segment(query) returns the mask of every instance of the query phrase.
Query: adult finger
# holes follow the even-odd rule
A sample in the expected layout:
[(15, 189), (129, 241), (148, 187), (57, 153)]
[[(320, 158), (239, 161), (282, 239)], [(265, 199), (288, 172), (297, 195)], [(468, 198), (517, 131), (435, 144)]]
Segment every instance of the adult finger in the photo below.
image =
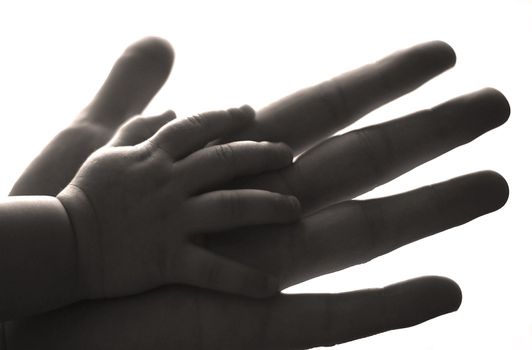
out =
[[(180, 272), (179, 282), (193, 285), (198, 287), (212, 289), (217, 291), (248, 296), (256, 298), (262, 298), (269, 297), (277, 293), (279, 289), (279, 284), (278, 279), (273, 276), (242, 264), (214, 254), (198, 247), (199, 248), (190, 248), (188, 253), (189, 259), (194, 262), (189, 266), (185, 272)], [(178, 264), (176, 268), (181, 271), (183, 267)], [(171, 276), (168, 282), (172, 284)], [(184, 280), (181, 273), (184, 273)], [(181, 261), (181, 257), (176, 258)]]
[(411, 326), (457, 309), (460, 305), (461, 295), (459, 288), (452, 281), (439, 277), (425, 277), (378, 289), (372, 289), (340, 294), (280, 295), (270, 299), (257, 299), (216, 292), (205, 289), (180, 286), (163, 287), (150, 292), (128, 297), (79, 303), (44, 314), (6, 324), (5, 335), (9, 349), (86, 349), (101, 348), (101, 344), (105, 344), (107, 349), (216, 349), (300, 349), (346, 341), (391, 329)]
[(188, 193), (195, 193), (199, 191), (205, 191), (216, 186), (221, 186), (236, 178), (240, 177), (260, 174), (266, 172), (283, 168), (292, 164), (293, 156), (292, 151), (286, 145), (279, 143), (244, 141), (239, 141), (226, 144), (211, 146), (198, 151), (176, 164), (176, 169), (185, 173)]
[(395, 53), (380, 60), (317, 85), (297, 92), (268, 106), (257, 113), (257, 124), (230, 140), (263, 140), (285, 142), (298, 153), (353, 122), (373, 110), (419, 87), (427, 81), (453, 66), (456, 60), (454, 50), (447, 44), (440, 41), (434, 41), (415, 46)]
[(424, 187), (393, 196), (363, 201), (348, 201), (331, 206), (304, 218), (301, 222), (294, 225), (284, 225), (274, 229), (266, 227), (250, 229), (222, 237), (214, 236), (208, 238), (207, 244), (210, 249), (220, 254), (279, 276), (282, 286), (286, 287), (321, 275), (366, 262), (409, 243), (462, 224), (498, 209), (504, 205), (508, 197), (508, 185), (502, 176), (489, 170), (455, 178), (448, 181)]
[(72, 125), (60, 132), (33, 161), (25, 170), (12, 189), (11, 195), (56, 195), (68, 184), (81, 165), (91, 153), (109, 141), (118, 126), (130, 117), (139, 114), (154, 96), (167, 79), (173, 62), (173, 51), (167, 42), (161, 39), (153, 38), (146, 38), (130, 46), (118, 60), (104, 84), (92, 102), (82, 112)]
[(159, 38), (149, 37), (141, 40), (128, 47), (113, 67), (108, 77), (93, 100), (82, 113), (78, 120), (85, 123), (100, 125), (113, 131), (130, 117), (141, 113), (156, 94), (168, 78), (173, 64), (174, 56), (173, 50), (168, 42)]
[(282, 170), (280, 174), (266, 174), (243, 184), (249, 188), (260, 188), (294, 195), (300, 200), (305, 211), (309, 212), (338, 201), (355, 197), (391, 180), (404, 173), (456, 147), (469, 142), (488, 131), (504, 123), (508, 118), (510, 111), (508, 102), (502, 94), (494, 89), (485, 89), (453, 99), (435, 107), (384, 123), (349, 132), (343, 135), (331, 138), (302, 155), (292, 167)]
[(383, 288), (363, 290), (348, 293), (334, 294), (285, 295), (271, 300), (271, 308), (266, 336), (262, 337), (268, 345), (260, 348), (291, 349), (304, 349), (322, 346), (330, 346), (395, 329), (410, 327), (458, 309), (461, 303), (461, 291), (456, 283), (446, 278), (431, 276), (406, 281)]
[(224, 135), (240, 130), (249, 125), (253, 122), (255, 115), (254, 109), (246, 105), (240, 108), (234, 108), (227, 110), (213, 111), (200, 114), (181, 120), (176, 120), (162, 128), (152, 137), (148, 141), (164, 151), (174, 160), (178, 160), (187, 156), (191, 153), (206, 146), (210, 142)]
[(300, 207), (299, 202), (294, 196), (288, 196), (261, 190), (241, 189), (239, 190), (229, 190), (209, 192), (192, 198), (187, 201), (186, 208), (198, 218), (191, 229), (198, 233), (213, 233), (245, 226), (293, 222), (299, 218), (300, 214)]

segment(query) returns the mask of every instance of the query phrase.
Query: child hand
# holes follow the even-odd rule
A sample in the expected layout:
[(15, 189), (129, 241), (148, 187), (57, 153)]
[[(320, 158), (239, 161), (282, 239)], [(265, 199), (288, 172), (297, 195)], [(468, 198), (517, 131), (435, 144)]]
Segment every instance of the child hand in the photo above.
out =
[(241, 108), (206, 113), (180, 121), (175, 120), (168, 123), (149, 139), (135, 146), (119, 147), (106, 147), (96, 152), (85, 162), (72, 181), (57, 197), (68, 212), (77, 240), (79, 287), (82, 298), (113, 297), (137, 293), (166, 284), (181, 283), (257, 297), (272, 295), (279, 286), (274, 278), (250, 267), (214, 254), (193, 243), (194, 236), (205, 234), (213, 234), (244, 226), (292, 222), (298, 219), (301, 210), (297, 198), (266, 191), (249, 189), (215, 190), (237, 177), (257, 174), (285, 167), (292, 163), (293, 155), (287, 145), (276, 143), (244, 141), (206, 147), (209, 142), (240, 130), (254, 121), (254, 111), (246, 106)]

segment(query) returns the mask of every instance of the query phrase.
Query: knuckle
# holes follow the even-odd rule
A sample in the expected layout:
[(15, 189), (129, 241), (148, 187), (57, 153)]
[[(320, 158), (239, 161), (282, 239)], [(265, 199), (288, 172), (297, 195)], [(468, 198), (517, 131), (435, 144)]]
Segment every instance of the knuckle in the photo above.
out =
[(224, 163), (228, 163), (231, 166), (235, 166), (237, 165), (236, 154), (234, 147), (230, 144), (224, 144), (220, 145), (214, 146), (214, 151), (217, 158)]
[(130, 158), (136, 160), (134, 161), (142, 162), (152, 158), (153, 154), (154, 154), (153, 150), (154, 146), (152, 142), (150, 142), (146, 141), (138, 144), (132, 147), (130, 152), (129, 153)]
[(102, 148), (91, 154), (83, 166), (86, 170), (96, 178), (103, 179), (107, 176), (106, 183), (112, 182), (124, 174), (129, 169), (132, 162), (130, 158), (123, 156), (125, 155), (124, 151), (118, 148)]
[(207, 128), (209, 123), (208, 122), (208, 118), (205, 117), (204, 114), (196, 114), (186, 118), (186, 122), (192, 127), (197, 128)]

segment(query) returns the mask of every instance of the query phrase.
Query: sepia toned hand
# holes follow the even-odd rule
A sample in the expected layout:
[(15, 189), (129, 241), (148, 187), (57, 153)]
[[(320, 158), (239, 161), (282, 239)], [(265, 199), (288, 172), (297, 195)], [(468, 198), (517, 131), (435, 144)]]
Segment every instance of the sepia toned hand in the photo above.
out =
[[(494, 89), (484, 89), (414, 114), (330, 138), (331, 134), (380, 106), (418, 87), (428, 80), (454, 65), (454, 51), (444, 42), (429, 42), (394, 54), (382, 60), (287, 97), (258, 112), (255, 123), (245, 131), (223, 139), (284, 142), (302, 155), (289, 168), (237, 182), (232, 185), (297, 195), (306, 215), (300, 222), (273, 229), (265, 226), (251, 231), (234, 230), (208, 239), (204, 243), (210, 250), (277, 276), (284, 287), (369, 260), (413, 241), (464, 223), (502, 207), (508, 196), (507, 184), (501, 176), (490, 171), (471, 174), (390, 197), (367, 200), (349, 200), (504, 123), (509, 116), (509, 106), (503, 95)], [(457, 309), (461, 301), (461, 291), (454, 282), (442, 277), (424, 277), (379, 289), (372, 289), (340, 294), (280, 295), (263, 301), (183, 286), (168, 287), (133, 297), (82, 303), (42, 315), (4, 324), (8, 349), (39, 348), (68, 349), (176, 348), (299, 349), (340, 343), (392, 329), (408, 327)], [(57, 194), (68, 182), (91, 153), (108, 142), (119, 125), (140, 112), (163, 84), (171, 67), (172, 52), (168, 45), (158, 39), (147, 39), (130, 47), (116, 65), (98, 95), (72, 126), (58, 136), (30, 166), (14, 187), (12, 194)], [(151, 120), (137, 117), (114, 138), (118, 145), (134, 144), (150, 137), (158, 127)], [(43, 182), (41, 175), (50, 169), (62, 169), (51, 176)]]

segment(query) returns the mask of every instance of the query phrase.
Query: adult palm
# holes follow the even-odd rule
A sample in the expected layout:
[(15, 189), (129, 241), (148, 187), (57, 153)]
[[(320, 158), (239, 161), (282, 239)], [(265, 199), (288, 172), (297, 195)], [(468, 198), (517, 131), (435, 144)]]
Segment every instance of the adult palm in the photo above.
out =
[[(502, 176), (490, 171), (471, 174), (390, 197), (368, 200), (349, 200), (504, 123), (509, 116), (509, 106), (503, 95), (494, 89), (486, 89), (454, 99), (433, 108), (334, 137), (330, 135), (376, 108), (418, 87), (455, 64), (453, 49), (443, 42), (430, 42), (398, 52), (379, 61), (289, 96), (258, 112), (255, 124), (241, 134), (228, 136), (227, 140), (246, 139), (285, 142), (301, 155), (290, 168), (238, 181), (238, 187), (258, 188), (293, 194), (300, 199), (306, 214), (298, 224), (283, 226), (265, 226), (206, 238), (204, 243), (217, 252), (277, 275), (284, 287), (369, 260), (405, 244), (463, 223), (500, 208), (507, 200), (508, 188)], [(423, 277), (379, 289), (371, 289), (338, 294), (288, 295), (259, 300), (183, 286), (170, 286), (132, 297), (80, 303), (41, 315), (4, 323), (7, 349), (99, 349), (173, 348), (298, 349), (335, 344), (397, 328), (408, 327), (457, 309), (461, 301), (460, 289), (453, 281), (440, 277)], [(168, 44), (160, 39), (147, 38), (131, 46), (118, 61), (97, 96), (72, 124), (58, 135), (27, 169), (13, 188), (12, 195), (55, 195), (68, 183), (84, 160), (96, 149), (109, 142), (117, 145), (134, 144), (150, 136), (159, 126), (157, 119), (131, 118), (141, 112), (164, 83), (171, 69), (174, 54)], [(128, 120), (127, 124), (113, 137), (118, 127)]]

